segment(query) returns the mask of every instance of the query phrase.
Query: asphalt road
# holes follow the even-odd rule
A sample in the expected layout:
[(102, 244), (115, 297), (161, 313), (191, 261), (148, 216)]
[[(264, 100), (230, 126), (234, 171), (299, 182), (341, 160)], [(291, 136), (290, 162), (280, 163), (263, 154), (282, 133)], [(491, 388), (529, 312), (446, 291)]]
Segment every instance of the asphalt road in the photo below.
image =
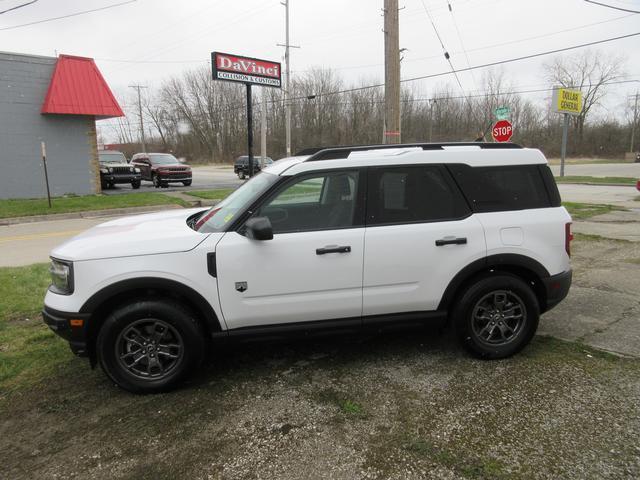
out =
[[(6, 226), (0, 226), (0, 267), (19, 266), (48, 261), (49, 253), (52, 248), (68, 239), (85, 230), (115, 217), (101, 217), (61, 220), (21, 224)], [(563, 184), (559, 186), (563, 200), (576, 202), (612, 204), (634, 209), (640, 209), (640, 203), (633, 200), (640, 194), (634, 187), (621, 187), (574, 185)], [(220, 175), (217, 171), (214, 176), (218, 178), (226, 178), (230, 175)]]
[(167, 188), (156, 189), (150, 181), (143, 181), (140, 189), (134, 190), (128, 185), (118, 185), (112, 189), (104, 190), (103, 193), (108, 195), (128, 193), (148, 192), (157, 191), (163, 192), (172, 191), (189, 191), (228, 188), (234, 188), (243, 183), (233, 172), (232, 167), (210, 166), (195, 166), (193, 169), (193, 182), (191, 186), (186, 187), (181, 184), (172, 184)]
[[(586, 176), (605, 177), (609, 176), (622, 177), (632, 177), (640, 179), (640, 163), (615, 163), (611, 164), (569, 164), (565, 165), (565, 176)], [(558, 176), (560, 172), (560, 165), (551, 165), (554, 175)]]

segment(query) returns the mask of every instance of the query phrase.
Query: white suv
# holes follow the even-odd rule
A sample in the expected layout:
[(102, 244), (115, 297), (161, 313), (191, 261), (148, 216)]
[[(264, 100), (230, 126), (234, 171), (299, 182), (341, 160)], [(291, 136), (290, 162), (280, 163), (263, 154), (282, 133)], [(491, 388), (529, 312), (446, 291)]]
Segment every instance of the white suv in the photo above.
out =
[(450, 320), (465, 348), (483, 358), (502, 358), (520, 351), (535, 334), (539, 316), (566, 297), (571, 281), (569, 250), (571, 218), (563, 206), (547, 161), (540, 151), (507, 144), (458, 143), (330, 148), (276, 162), (211, 209), (181, 210), (129, 217), (104, 223), (66, 242), (52, 251), (52, 284), (45, 298), (44, 321), (69, 342), (74, 352), (86, 355), (118, 385), (132, 392), (149, 392), (169, 389), (198, 365), (212, 340), (292, 334), (403, 326), (416, 323)]

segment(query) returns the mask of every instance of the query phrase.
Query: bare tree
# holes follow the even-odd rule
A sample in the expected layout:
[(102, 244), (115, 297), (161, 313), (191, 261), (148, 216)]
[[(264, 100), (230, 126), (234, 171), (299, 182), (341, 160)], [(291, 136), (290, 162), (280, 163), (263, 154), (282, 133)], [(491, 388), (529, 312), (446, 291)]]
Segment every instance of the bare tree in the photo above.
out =
[(568, 88), (581, 89), (583, 96), (583, 109), (580, 115), (574, 117), (573, 122), (578, 134), (579, 141), (583, 141), (585, 121), (592, 108), (600, 104), (607, 91), (606, 84), (624, 76), (624, 67), (625, 59), (621, 57), (610, 56), (598, 51), (588, 50), (583, 53), (565, 57), (559, 57), (544, 65), (547, 80), (551, 82), (553, 86), (558, 85)]

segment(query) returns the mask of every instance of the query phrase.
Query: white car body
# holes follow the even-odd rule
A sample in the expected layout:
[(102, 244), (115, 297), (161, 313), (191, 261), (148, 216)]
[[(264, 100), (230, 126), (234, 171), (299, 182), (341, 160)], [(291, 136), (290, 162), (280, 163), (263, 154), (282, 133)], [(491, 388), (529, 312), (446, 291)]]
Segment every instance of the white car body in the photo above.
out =
[[(91, 312), (90, 304), (111, 286), (137, 280), (143, 286), (146, 279), (166, 280), (185, 287), (203, 299), (216, 317), (208, 320), (213, 336), (228, 335), (262, 327), (344, 319), (345, 323), (375, 322), (387, 315), (447, 311), (446, 298), (450, 298), (452, 287), (469, 266), (485, 262), (487, 258), (521, 258), (518, 269), (530, 262), (549, 276), (570, 273), (570, 261), (566, 246), (570, 217), (563, 206), (471, 214), (454, 220), (283, 233), (276, 233), (271, 241), (256, 241), (236, 230), (202, 233), (188, 226), (187, 220), (203, 209), (193, 209), (141, 215), (109, 221), (80, 234), (51, 251), (52, 258), (73, 262), (74, 289), (69, 296), (48, 291), (44, 307), (53, 312)], [(263, 173), (287, 178), (306, 173), (351, 168), (394, 166), (461, 164), (476, 167), (515, 165), (546, 165), (547, 161), (540, 151), (533, 149), (485, 149), (474, 146), (447, 146), (437, 150), (403, 147), (395, 149), (352, 152), (347, 158), (309, 162), (307, 156), (283, 159), (266, 168)], [(316, 249), (348, 244), (349, 254), (316, 255)], [(466, 243), (437, 246), (438, 239), (464, 238)], [(238, 282), (245, 282), (247, 289), (239, 291)]]

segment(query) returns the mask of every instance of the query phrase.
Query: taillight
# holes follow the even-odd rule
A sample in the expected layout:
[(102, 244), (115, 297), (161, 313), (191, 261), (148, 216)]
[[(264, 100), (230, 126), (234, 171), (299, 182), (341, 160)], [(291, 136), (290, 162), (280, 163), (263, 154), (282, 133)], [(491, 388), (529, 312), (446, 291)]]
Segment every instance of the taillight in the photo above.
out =
[(571, 256), (571, 252), (570, 243), (573, 239), (573, 235), (571, 232), (571, 222), (565, 224), (565, 247), (566, 253), (570, 256)]

